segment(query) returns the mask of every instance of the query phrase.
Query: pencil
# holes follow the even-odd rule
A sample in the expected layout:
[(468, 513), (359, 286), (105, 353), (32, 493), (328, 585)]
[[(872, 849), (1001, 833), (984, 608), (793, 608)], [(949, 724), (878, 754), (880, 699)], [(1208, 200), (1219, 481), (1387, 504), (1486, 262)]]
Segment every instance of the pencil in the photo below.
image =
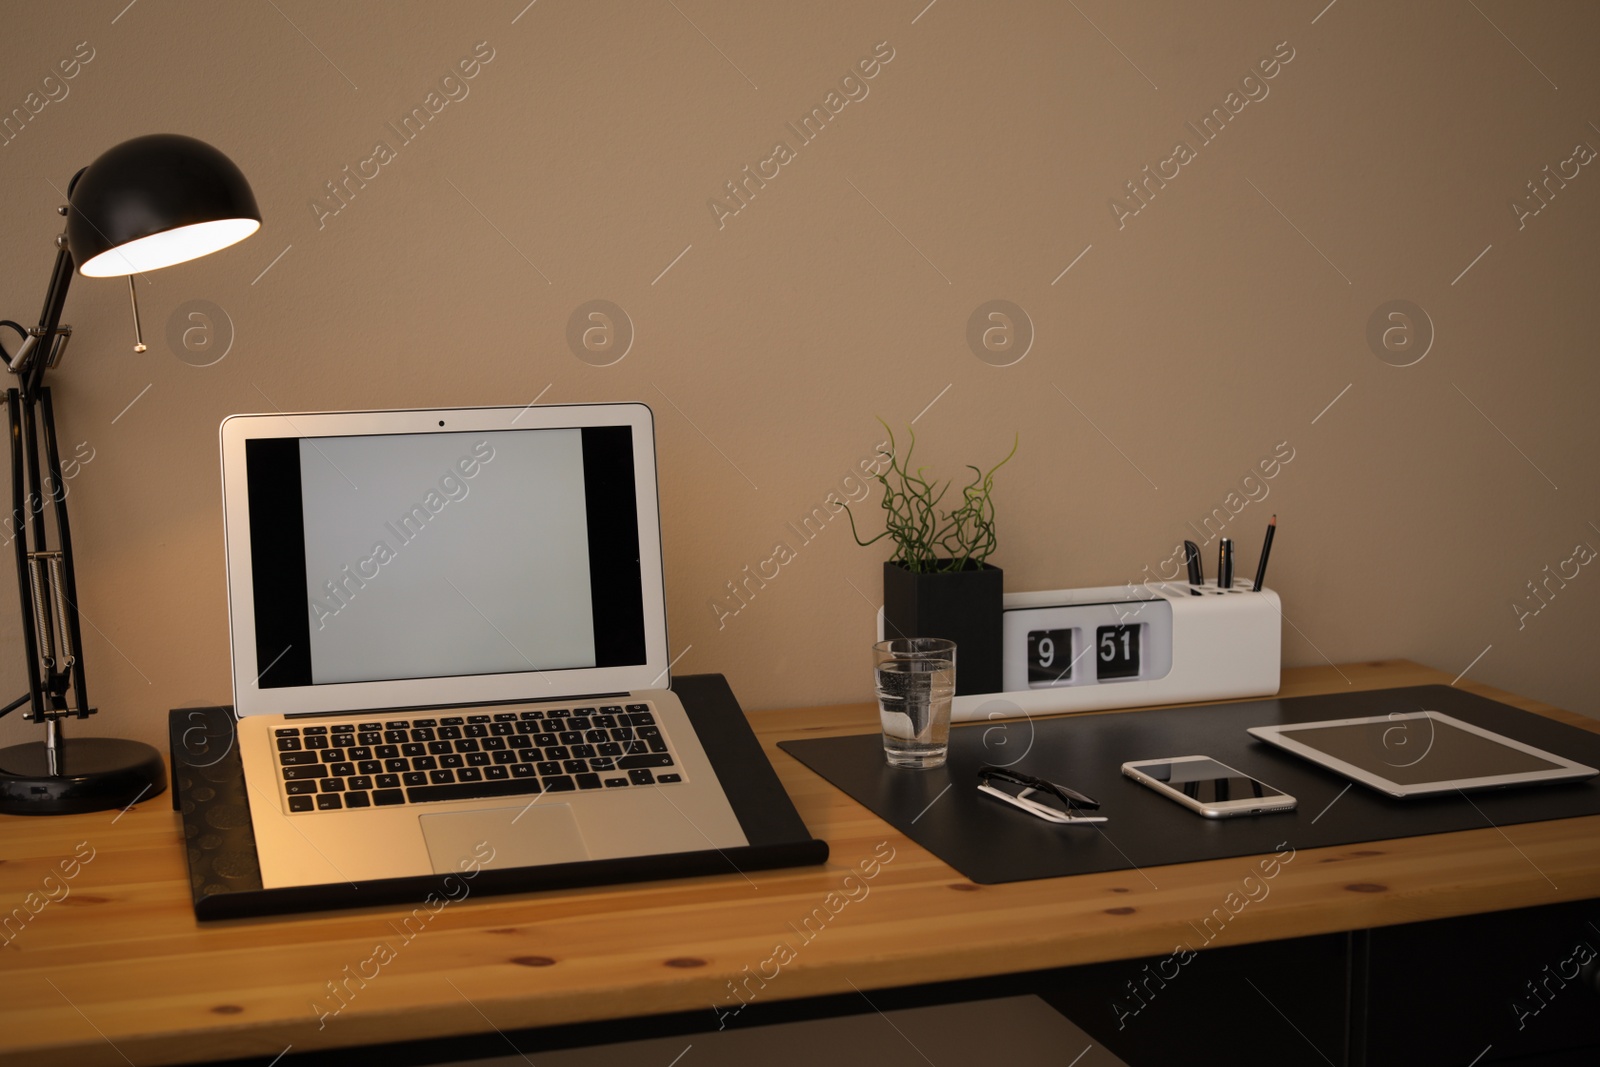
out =
[(1264, 579), (1276, 528), (1276, 515), (1274, 514), (1269, 521), (1252, 591), (1262, 591)]

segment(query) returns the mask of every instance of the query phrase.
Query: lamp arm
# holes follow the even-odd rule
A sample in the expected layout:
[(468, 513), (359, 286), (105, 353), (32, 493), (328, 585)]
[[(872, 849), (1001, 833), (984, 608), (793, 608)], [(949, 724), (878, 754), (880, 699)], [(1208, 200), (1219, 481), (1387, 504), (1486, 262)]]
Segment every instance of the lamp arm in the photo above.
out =
[(66, 498), (66, 487), (61, 464), (50, 389), (41, 389), (41, 411), (48, 476), (60, 556), (54, 561), (50, 584), (54, 599), (55, 617), (60, 629), (57, 638), (58, 665), (64, 673), (70, 672), (71, 688), (81, 714), (91, 713), (87, 692), (71, 535)]
[(11, 362), (11, 369), (24, 382), (21, 387), (25, 397), (37, 397), (53, 346), (74, 271), (74, 262), (64, 234), (57, 237), (57, 252), (40, 315), (39, 325), (30, 335)]
[[(56, 239), (57, 252), (37, 325), (7, 362), (8, 369), (17, 377), (17, 387), (8, 391), (6, 407), (10, 422), (13, 498), (11, 531), (16, 557), (25, 651), (28, 661), (30, 718), (48, 723), (54, 739), (56, 718), (62, 714), (88, 715), (70, 534), (52, 407), (43, 381), (62, 330), (60, 321), (74, 271), (74, 260), (64, 234)], [(44, 509), (47, 498), (52, 509), (60, 547), (50, 552)], [(71, 688), (78, 707), (70, 709), (65, 697)], [(46, 456), (41, 464), (39, 442), (42, 431)]]
[[(30, 492), (28, 506), (34, 552), (44, 550), (47, 545), (44, 513), (45, 482), (41, 475), (36, 416), (43, 381), (73, 274), (72, 257), (64, 235), (57, 237), (57, 253), (47, 289), (33, 348), (23, 356), (21, 367), (12, 366), (22, 381), (21, 396), (22, 433), (26, 447), (27, 482)], [(54, 452), (53, 420), (46, 417), (47, 450)], [(62, 510), (61, 487), (57, 479), (53, 493), (58, 513)]]
[(27, 717), (37, 721), (44, 715), (44, 681), (41, 676), (39, 647), (32, 610), (33, 581), (28, 559), (22, 429), (20, 390), (13, 388), (6, 391), (6, 403), (10, 436), (10, 460), (13, 504), (11, 530), (17, 569), (17, 586), (21, 605), (23, 645), (29, 689), (30, 712)]

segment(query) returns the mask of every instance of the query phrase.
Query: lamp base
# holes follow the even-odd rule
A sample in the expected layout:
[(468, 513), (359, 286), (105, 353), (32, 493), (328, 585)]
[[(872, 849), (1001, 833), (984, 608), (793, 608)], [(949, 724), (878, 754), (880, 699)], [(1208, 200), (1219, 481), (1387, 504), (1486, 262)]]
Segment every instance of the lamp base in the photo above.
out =
[(158, 750), (141, 742), (118, 738), (74, 737), (63, 739), (60, 751), (63, 774), (49, 775), (46, 748), (43, 742), (28, 743), (0, 749), (0, 813), (18, 815), (52, 815), (91, 812), (126, 807), (137, 801), (157, 796), (165, 790), (167, 778), (164, 762)]

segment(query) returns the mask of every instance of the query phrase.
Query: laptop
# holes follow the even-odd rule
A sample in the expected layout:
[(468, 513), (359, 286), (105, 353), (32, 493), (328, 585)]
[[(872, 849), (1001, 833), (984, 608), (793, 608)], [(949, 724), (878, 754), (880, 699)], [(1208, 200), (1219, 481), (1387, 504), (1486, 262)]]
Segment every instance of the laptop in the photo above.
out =
[(233, 687), (238, 743), (264, 889), (734, 848), (749, 843), (688, 717), (670, 687), (652, 413), (640, 403), (237, 416), (220, 429)]

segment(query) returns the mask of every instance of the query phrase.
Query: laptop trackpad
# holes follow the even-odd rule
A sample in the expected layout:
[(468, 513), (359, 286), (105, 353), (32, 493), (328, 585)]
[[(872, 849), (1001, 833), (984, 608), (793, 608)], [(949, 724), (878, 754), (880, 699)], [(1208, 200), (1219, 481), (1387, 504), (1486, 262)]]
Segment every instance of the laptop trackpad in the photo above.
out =
[(475, 862), (479, 867), (502, 869), (588, 860), (589, 854), (569, 805), (535, 804), (527, 806), (419, 815), (420, 825), (435, 874), (459, 873)]

